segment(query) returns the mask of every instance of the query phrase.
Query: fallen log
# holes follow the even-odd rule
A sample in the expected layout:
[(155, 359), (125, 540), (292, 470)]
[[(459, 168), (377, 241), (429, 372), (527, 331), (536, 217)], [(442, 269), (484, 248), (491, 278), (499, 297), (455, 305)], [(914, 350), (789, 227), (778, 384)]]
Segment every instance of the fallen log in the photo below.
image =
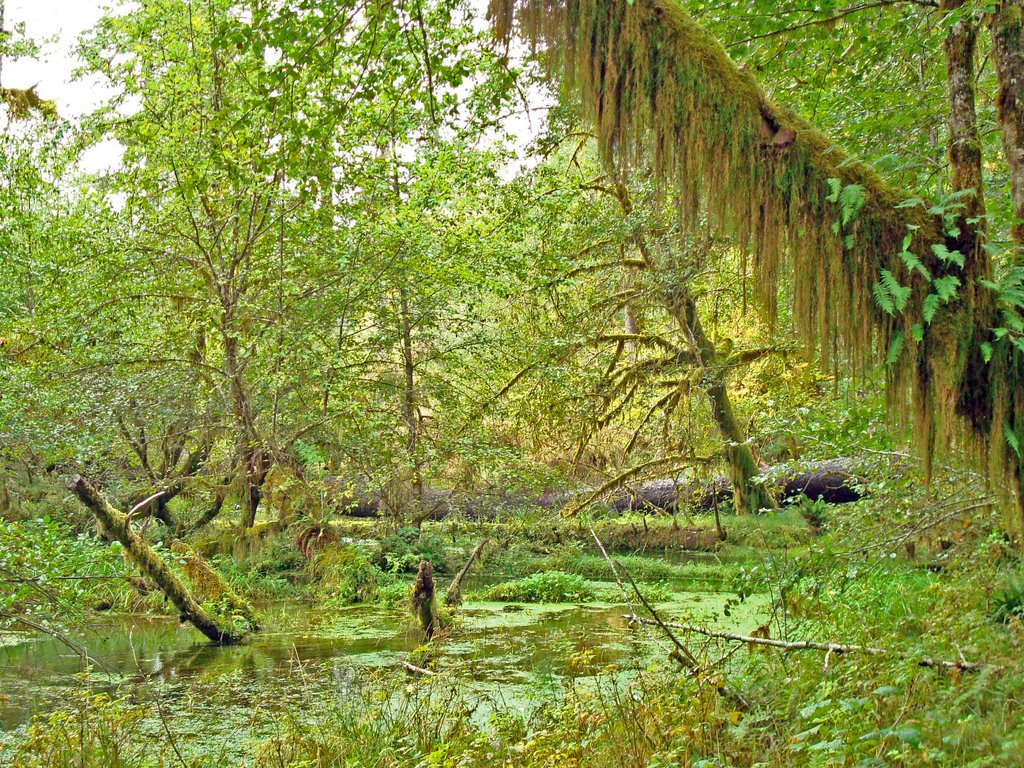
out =
[[(863, 497), (857, 486), (859, 479), (849, 464), (841, 459), (828, 461), (778, 465), (765, 470), (762, 475), (782, 504), (792, 504), (803, 496), (831, 504), (850, 503)], [(675, 512), (681, 502), (688, 507), (697, 510), (711, 510), (719, 504), (731, 501), (733, 497), (731, 484), (724, 478), (717, 478), (704, 484), (693, 481), (659, 480), (648, 481), (622, 490), (613, 497), (610, 504), (616, 511), (658, 511)]]
[[(523, 491), (459, 494), (447, 489), (425, 488), (422, 500), (416, 503), (410, 519), (417, 522), (443, 519), (454, 512), (476, 520), (494, 520), (501, 512), (526, 507), (555, 509), (583, 498), (583, 492), (600, 498), (606, 494), (602, 491), (532, 494)], [(763, 470), (762, 477), (781, 504), (791, 504), (804, 496), (831, 504), (850, 503), (863, 497), (858, 485), (860, 479), (847, 460), (837, 459), (828, 461), (782, 464)], [(676, 512), (681, 503), (690, 509), (708, 511), (733, 499), (732, 484), (723, 476), (707, 481), (660, 479), (631, 484), (611, 493), (609, 504), (615, 511), (653, 511)], [(343, 495), (333, 505), (342, 515), (359, 518), (376, 518), (384, 514), (380, 496), (370, 495), (359, 496)]]
[[(856, 645), (808, 641), (787, 641), (765, 637), (751, 636), (713, 630), (703, 627), (673, 622), (663, 622), (632, 615), (623, 615), (629, 622), (662, 627), (667, 627), (712, 638), (747, 644), (776, 648), (784, 651), (813, 650), (834, 654), (859, 653), (869, 655), (886, 655), (904, 658), (906, 654), (895, 650)], [(922, 667), (973, 672), (984, 670), (1001, 671), (1003, 666), (980, 662), (936, 660), (929, 657), (913, 658), (915, 664)]]
[(237, 644), (245, 639), (246, 633), (220, 624), (194, 597), (151, 547), (134, 531), (126, 515), (108, 503), (87, 480), (79, 475), (75, 475), (67, 487), (94, 516), (103, 534), (123, 546), (128, 557), (139, 569), (141, 573), (159, 588), (175, 606), (183, 618), (191, 623), (211, 641), (221, 644)]
[(192, 586), (194, 595), (200, 602), (221, 605), (233, 616), (241, 617), (248, 623), (253, 631), (260, 630), (260, 620), (251, 604), (236, 593), (222, 576), (206, 563), (204, 559), (189, 546), (179, 541), (173, 541), (170, 546), (171, 551), (180, 557), (183, 570)]

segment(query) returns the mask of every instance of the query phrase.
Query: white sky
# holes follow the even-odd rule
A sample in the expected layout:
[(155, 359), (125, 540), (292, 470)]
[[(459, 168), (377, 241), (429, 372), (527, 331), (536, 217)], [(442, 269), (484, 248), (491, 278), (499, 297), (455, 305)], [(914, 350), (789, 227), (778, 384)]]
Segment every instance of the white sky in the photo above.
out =
[(10, 28), (19, 22), (25, 22), (27, 35), (38, 42), (45, 42), (42, 60), (5, 60), (3, 64), (3, 84), (8, 87), (26, 88), (37, 83), (40, 97), (56, 100), (59, 114), (71, 118), (78, 117), (97, 106), (100, 100), (88, 82), (72, 82), (71, 73), (79, 63), (71, 54), (77, 36), (98, 21), (105, 6), (109, 4), (106, 0), (6, 0), (6, 27)]
[[(19, 22), (25, 22), (25, 35), (43, 45), (40, 60), (24, 59), (4, 60), (2, 72), (3, 85), (7, 87), (27, 88), (37, 84), (40, 98), (54, 100), (62, 117), (74, 120), (90, 112), (103, 103), (105, 94), (96, 81), (88, 78), (73, 80), (72, 73), (81, 63), (73, 53), (77, 37), (96, 23), (106, 9), (121, 6), (121, 0), (6, 0), (5, 26), (10, 29)], [(99, 172), (119, 165), (121, 146), (109, 141), (91, 148), (81, 159), (81, 167), (88, 172)], [(506, 126), (524, 147), (543, 123), (543, 112), (533, 115), (533, 123), (522, 113), (510, 117)], [(483, 18), (484, 0), (474, 0)], [(531, 93), (530, 101), (537, 104), (537, 94)]]

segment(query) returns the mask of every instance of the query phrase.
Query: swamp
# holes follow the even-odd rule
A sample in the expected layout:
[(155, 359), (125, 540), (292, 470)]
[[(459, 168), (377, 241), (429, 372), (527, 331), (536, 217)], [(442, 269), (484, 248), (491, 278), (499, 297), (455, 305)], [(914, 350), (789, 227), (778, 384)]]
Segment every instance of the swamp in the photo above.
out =
[(0, 765), (16, 768), (870, 768), (1011, 768), (1024, 762), (1024, 6), (1018, 0), (139, 0), (0, 0)]

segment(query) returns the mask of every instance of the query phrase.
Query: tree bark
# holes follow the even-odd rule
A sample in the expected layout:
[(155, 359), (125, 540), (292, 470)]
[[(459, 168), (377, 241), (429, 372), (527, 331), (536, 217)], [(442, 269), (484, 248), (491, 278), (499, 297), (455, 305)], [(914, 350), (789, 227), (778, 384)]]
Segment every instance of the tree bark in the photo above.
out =
[[(954, 193), (970, 193), (957, 201), (962, 207), (957, 217), (958, 232), (951, 243), (964, 257), (962, 282), (965, 302), (970, 310), (958, 319), (957, 336), (965, 339), (963, 347), (967, 360), (959, 372), (957, 412), (971, 423), (975, 431), (983, 434), (990, 429), (991, 410), (986, 399), (977, 393), (987, 393), (991, 386), (989, 379), (991, 368), (981, 356), (981, 344), (989, 339), (989, 330), (970, 319), (988, 316), (992, 308), (991, 292), (981, 286), (979, 278), (991, 278), (991, 262), (983, 250), (985, 235), (985, 204), (982, 171), (982, 152), (976, 115), (975, 58), (978, 27), (971, 15), (957, 19), (950, 28), (944, 43), (950, 111), (948, 152)], [(943, 0), (940, 10), (943, 14), (953, 14), (963, 9), (966, 0)], [(930, 478), (931, 467), (928, 462), (925, 475)], [(931, 431), (928, 439), (935, 439)]]
[(157, 585), (179, 611), (183, 618), (191, 623), (203, 634), (213, 642), (224, 644), (235, 644), (243, 641), (246, 635), (223, 627), (201, 606), (176, 576), (145, 541), (133, 530), (126, 515), (109, 504), (87, 480), (79, 475), (74, 475), (67, 488), (92, 512), (105, 536), (119, 542), (143, 575)]
[(1024, 19), (1021, 0), (1001, 0), (997, 5), (988, 22), (992, 40), (992, 56), (998, 81), (997, 118), (1001, 133), (1004, 155), (1009, 168), (1015, 221), (1012, 228), (1012, 235), (1017, 245), (1016, 264), (1024, 264), (1024, 164), (1024, 54), (1022, 30)]
[(428, 641), (432, 638), (437, 630), (441, 628), (438, 621), (432, 566), (430, 561), (421, 561), (410, 597), (410, 605), (413, 615), (417, 617), (419, 623)]
[[(964, 256), (969, 288), (978, 273), (979, 266), (987, 268), (987, 260), (979, 255), (985, 210), (982, 174), (982, 154), (977, 123), (974, 61), (977, 35), (977, 28), (969, 16), (959, 20), (951, 27), (944, 43), (950, 111), (949, 159), (953, 175), (952, 182), (954, 192), (973, 190), (974, 194), (962, 200), (963, 207), (959, 220), (958, 248)], [(948, 13), (961, 9), (966, 0), (945, 0), (941, 11)]]

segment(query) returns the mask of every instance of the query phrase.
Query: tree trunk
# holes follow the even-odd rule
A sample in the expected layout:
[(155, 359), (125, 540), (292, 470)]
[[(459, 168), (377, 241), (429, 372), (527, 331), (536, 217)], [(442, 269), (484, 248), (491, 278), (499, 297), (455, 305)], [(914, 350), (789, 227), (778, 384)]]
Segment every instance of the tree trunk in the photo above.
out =
[(410, 597), (410, 606), (413, 614), (417, 619), (428, 641), (432, 638), (437, 630), (441, 628), (438, 619), (432, 570), (432, 564), (428, 561), (421, 561)]
[(254, 525), (262, 495), (262, 484), (272, 465), (271, 459), (264, 443), (257, 433), (249, 395), (244, 379), (244, 373), (239, 356), (238, 342), (234, 329), (234, 306), (226, 301), (221, 328), (224, 346), (225, 368), (230, 387), (232, 414), (236, 436), (238, 465), (241, 475), (242, 529), (248, 529)]
[(262, 498), (262, 486), (272, 464), (269, 456), (260, 445), (248, 444), (248, 454), (243, 456), (243, 465), (245, 472), (243, 480), (244, 486), (242, 496), (242, 529), (249, 529), (255, 525), (257, 512)]
[(176, 576), (145, 541), (133, 530), (126, 515), (110, 505), (88, 481), (76, 474), (67, 486), (92, 513), (106, 536), (121, 543), (130, 559), (136, 564), (143, 576), (154, 582), (175, 606), (185, 620), (191, 623), (210, 640), (223, 644), (235, 644), (243, 641), (246, 635), (223, 627), (201, 606)]
[[(716, 349), (704, 331), (696, 304), (684, 279), (673, 285), (673, 291), (664, 297), (666, 307), (675, 318), (697, 354), (703, 371), (702, 384), (710, 401), (713, 417), (724, 441), (723, 454), (727, 462), (734, 495), (736, 512), (754, 512), (775, 508), (776, 504), (767, 488), (755, 481), (759, 471), (758, 464), (746, 439), (743, 429), (733, 411), (727, 389), (724, 369), (718, 365)], [(624, 183), (616, 183), (615, 194), (625, 215), (629, 217), (634, 207)], [(634, 240), (646, 263), (654, 263), (645, 240), (639, 232), (634, 235)]]
[(724, 372), (718, 364), (717, 353), (712, 343), (703, 330), (695, 302), (684, 285), (677, 296), (677, 316), (684, 332), (688, 334), (699, 355), (704, 371), (704, 387), (710, 402), (713, 417), (725, 442), (723, 451), (728, 467), (737, 512), (757, 512), (764, 509), (774, 509), (776, 504), (766, 485), (757, 481), (759, 466), (745, 437), (743, 428), (736, 417), (727, 391)]
[[(979, 224), (985, 213), (982, 174), (982, 154), (976, 117), (975, 70), (974, 64), (977, 28), (968, 16), (958, 21), (951, 27), (944, 44), (950, 105), (949, 159), (953, 174), (953, 190), (957, 192), (973, 190), (974, 194), (963, 199), (963, 209), (958, 222), (960, 230), (958, 248), (964, 255), (968, 289), (972, 287), (972, 278), (977, 277), (979, 265), (987, 269), (987, 260), (979, 253), (982, 230)], [(966, 0), (945, 0), (942, 10), (947, 13), (961, 8)]]
[(158, 491), (161, 495), (154, 499), (135, 513), (134, 517), (142, 517), (151, 515), (169, 528), (175, 528), (176, 524), (168, 507), (169, 502), (180, 494), (185, 488), (187, 480), (197, 474), (208, 459), (212, 444), (212, 440), (191, 452), (185, 465), (177, 475), (157, 488), (157, 491), (150, 489), (131, 498), (124, 505), (131, 509), (144, 501)]
[(227, 496), (231, 477), (223, 478), (223, 484), (216, 489), (214, 499), (212, 505), (191, 525), (190, 532), (194, 533), (207, 525), (211, 522), (220, 514)]
[(997, 99), (997, 118), (1001, 133), (1004, 154), (1009, 168), (1015, 221), (1012, 230), (1012, 235), (1018, 247), (1016, 263), (1024, 263), (1024, 159), (1024, 54), (1022, 30), (1024, 19), (1021, 0), (1001, 0), (989, 18), (989, 24), (992, 40), (992, 55), (999, 87)]

